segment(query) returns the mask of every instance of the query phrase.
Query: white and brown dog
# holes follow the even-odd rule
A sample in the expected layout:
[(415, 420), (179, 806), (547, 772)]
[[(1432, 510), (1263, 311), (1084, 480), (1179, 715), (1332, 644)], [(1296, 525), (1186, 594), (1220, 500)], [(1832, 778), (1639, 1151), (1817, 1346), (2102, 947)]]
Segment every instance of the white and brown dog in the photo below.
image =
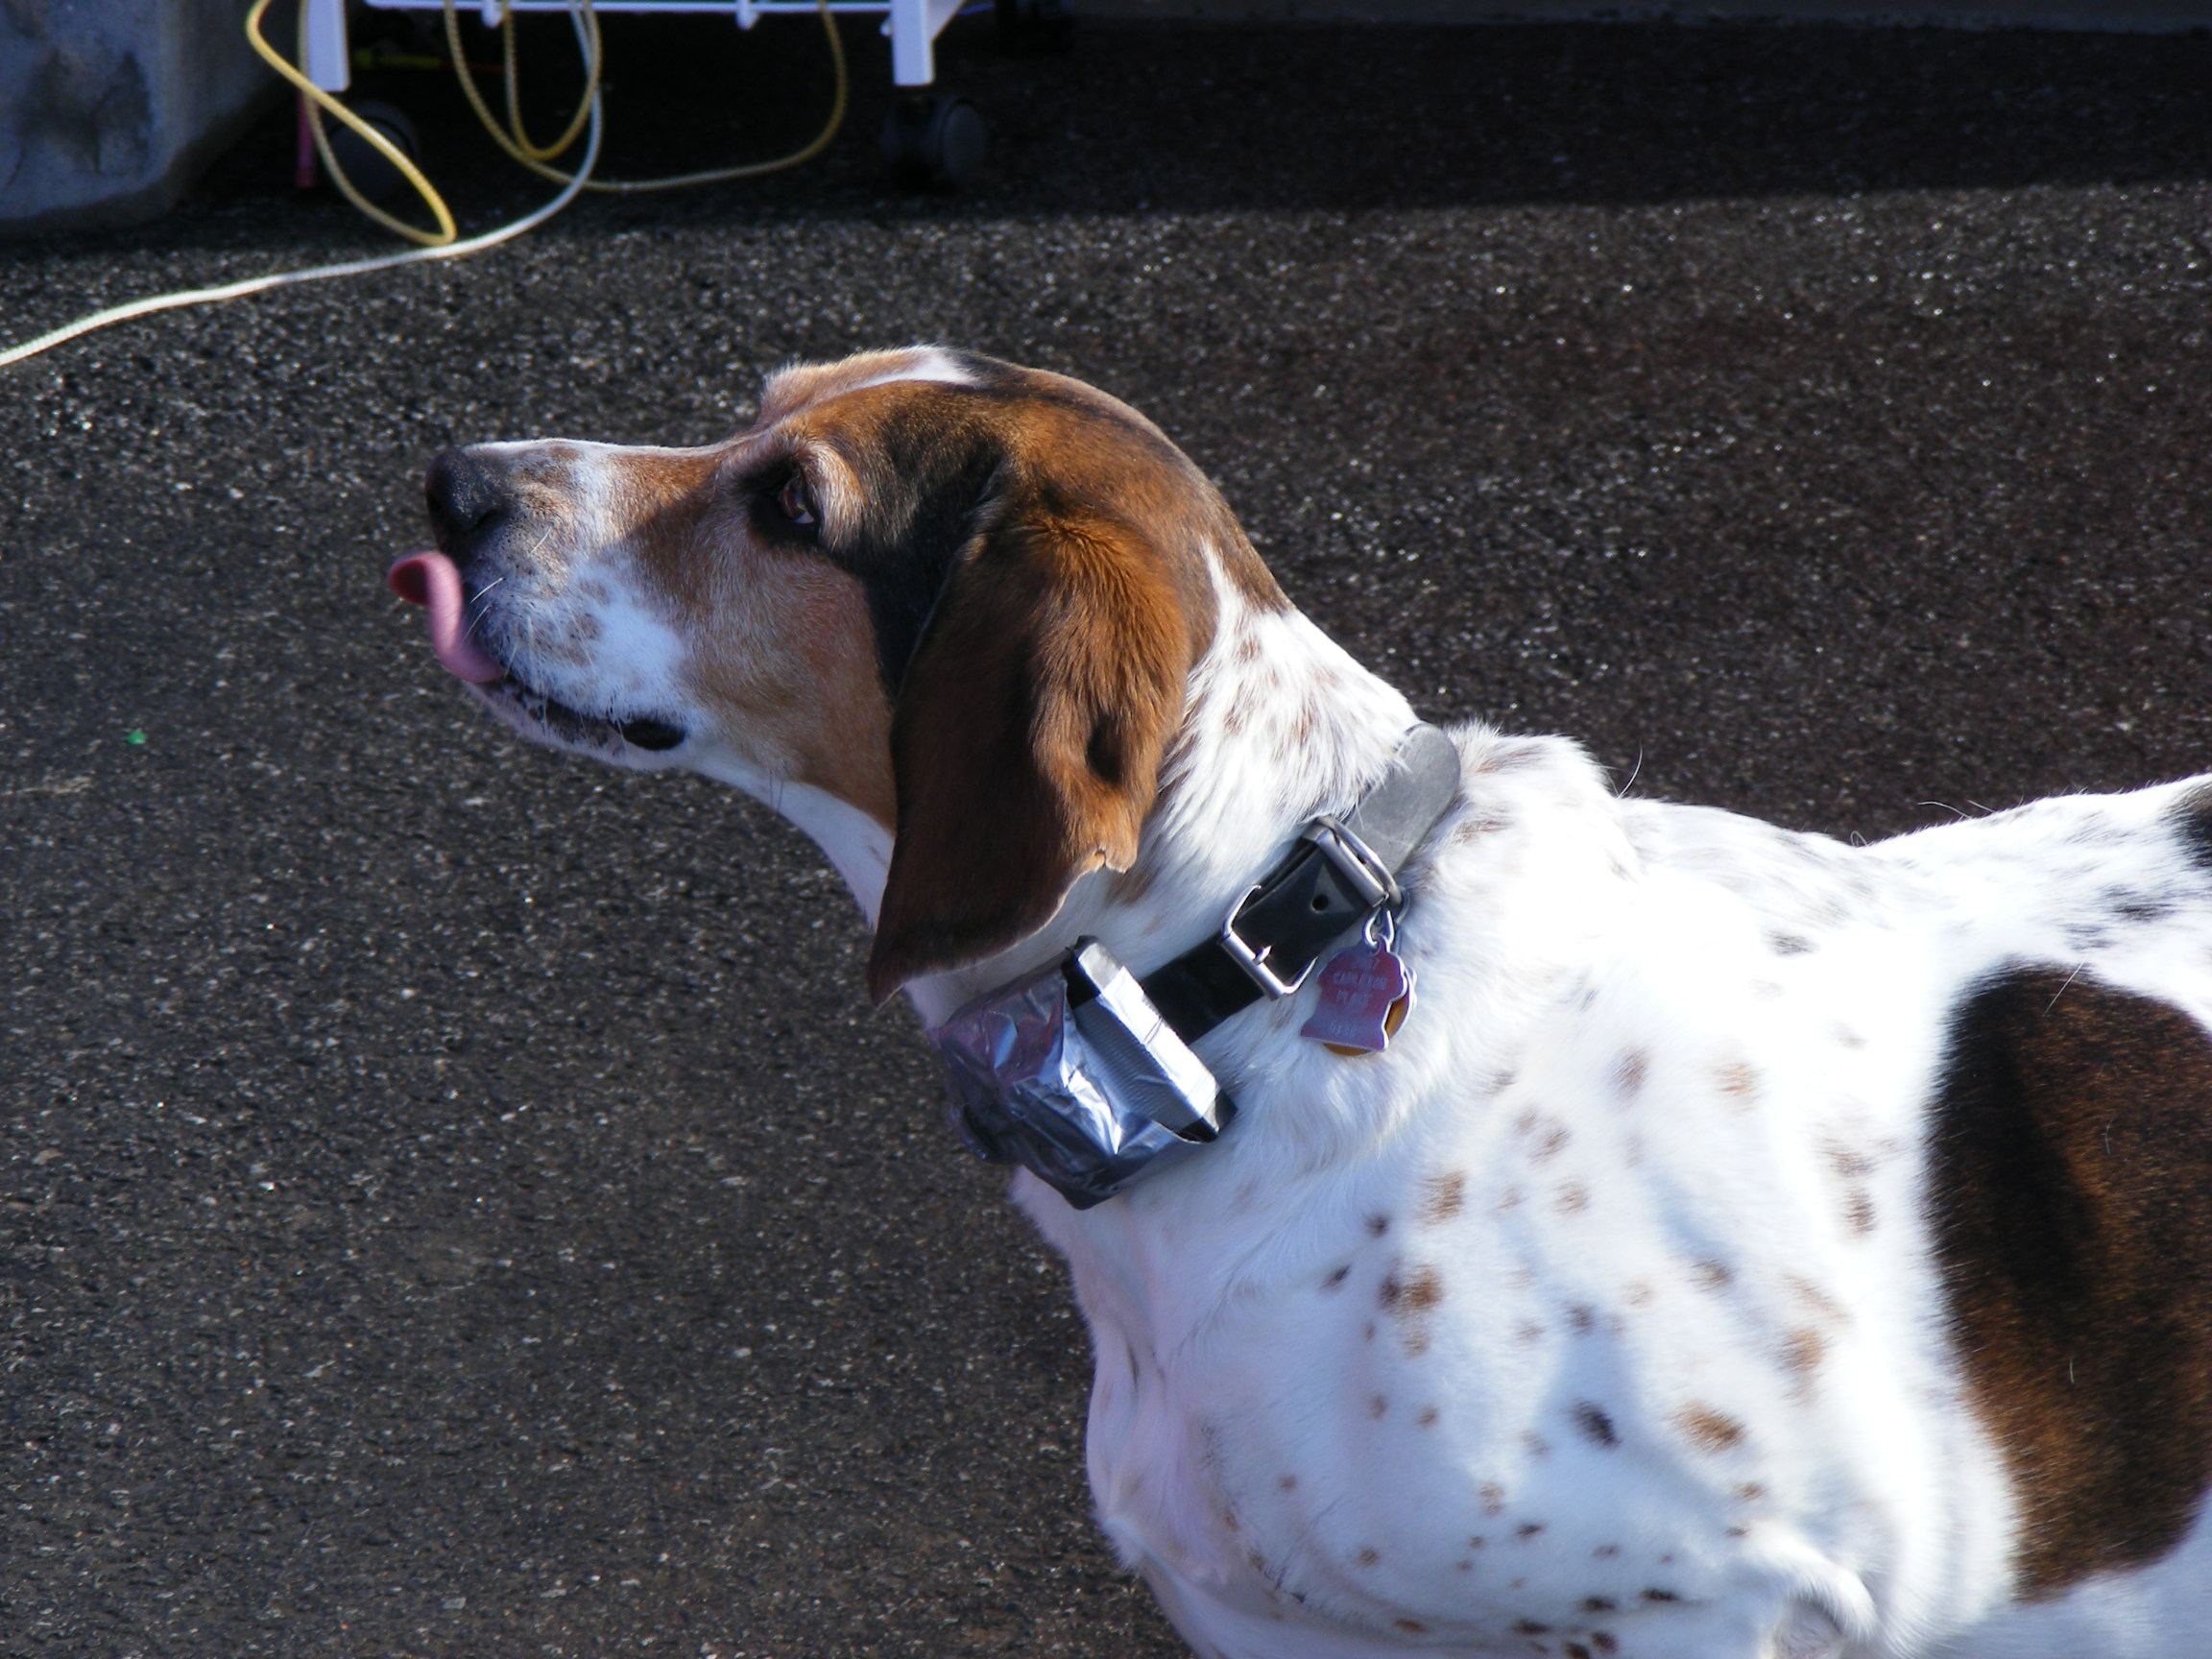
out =
[[(1215, 1145), (1084, 1212), (1023, 1174), (1015, 1195), (1068, 1261), (1096, 1346), (1088, 1466), (1103, 1527), (1205, 1659), (1524, 1654), (1630, 1659), (1812, 1659), (1812, 1655), (2190, 1659), (2212, 1642), (2212, 784), (2064, 799), (1860, 849), (1712, 811), (1619, 799), (1572, 742), (1460, 728), (1461, 792), (1405, 872), (1397, 951), (1417, 973), (1422, 1000), (1385, 1053), (1350, 1057), (1301, 1036), (1312, 988), (1231, 1018), (1198, 1045), (1242, 1112)], [(696, 450), (530, 442), (445, 452), (428, 475), (439, 551), (401, 562), (394, 585), (427, 606), (441, 660), (524, 734), (624, 766), (691, 768), (761, 797), (818, 841), (875, 925), (870, 991), (906, 990), (927, 1023), (1091, 934), (1142, 973), (1198, 944), (1316, 813), (1341, 811), (1376, 781), (1413, 717), (1407, 703), (1291, 608), (1202, 473), (1140, 415), (1072, 380), (920, 349), (779, 373), (748, 431)]]

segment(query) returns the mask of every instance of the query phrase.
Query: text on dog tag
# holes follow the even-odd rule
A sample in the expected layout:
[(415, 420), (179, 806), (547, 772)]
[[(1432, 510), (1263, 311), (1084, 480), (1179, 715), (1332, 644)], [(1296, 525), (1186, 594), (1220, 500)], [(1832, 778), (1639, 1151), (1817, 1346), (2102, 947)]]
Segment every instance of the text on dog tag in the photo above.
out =
[(1319, 999), (1315, 1012), (1301, 1028), (1301, 1035), (1322, 1042), (1334, 1049), (1360, 1053), (1381, 1051), (1403, 1021), (1411, 996), (1410, 973), (1391, 950), (1364, 942), (1337, 952), (1321, 970), (1317, 977)]

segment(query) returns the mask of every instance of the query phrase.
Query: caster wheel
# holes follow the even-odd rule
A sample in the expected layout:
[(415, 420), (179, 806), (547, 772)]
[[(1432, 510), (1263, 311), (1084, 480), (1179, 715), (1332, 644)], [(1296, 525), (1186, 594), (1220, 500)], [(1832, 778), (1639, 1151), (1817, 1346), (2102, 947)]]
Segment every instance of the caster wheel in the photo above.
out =
[(917, 188), (958, 189), (974, 183), (982, 174), (987, 146), (987, 132), (981, 115), (970, 102), (955, 96), (920, 94), (902, 98), (887, 117), (880, 140), (883, 156), (895, 178), (903, 185)]
[[(381, 204), (398, 194), (405, 184), (403, 174), (352, 129), (326, 115), (324, 122), (332, 153), (345, 175), (365, 199)], [(364, 100), (348, 106), (352, 112), (376, 131), (412, 161), (420, 162), (420, 140), (413, 124), (402, 110), (379, 101)]]
[(1066, 51), (1072, 43), (1074, 17), (1066, 0), (993, 0), (998, 43), (1003, 50), (1014, 53)]

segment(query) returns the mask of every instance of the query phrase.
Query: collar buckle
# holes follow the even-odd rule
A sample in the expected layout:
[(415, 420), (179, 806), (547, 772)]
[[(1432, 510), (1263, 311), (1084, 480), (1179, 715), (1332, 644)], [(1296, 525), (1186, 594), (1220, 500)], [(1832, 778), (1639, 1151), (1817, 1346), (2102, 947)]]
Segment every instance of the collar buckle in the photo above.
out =
[[(1368, 916), (1403, 902), (1403, 894), (1385, 860), (1335, 817), (1322, 814), (1310, 822), (1300, 837), (1326, 860)], [(1267, 997), (1279, 998), (1295, 993), (1310, 974), (1318, 957), (1310, 958), (1292, 978), (1285, 979), (1267, 962), (1276, 946), (1271, 943), (1255, 946), (1238, 934), (1238, 924), (1268, 883), (1256, 883), (1241, 896), (1223, 923), (1218, 938), (1222, 949)]]

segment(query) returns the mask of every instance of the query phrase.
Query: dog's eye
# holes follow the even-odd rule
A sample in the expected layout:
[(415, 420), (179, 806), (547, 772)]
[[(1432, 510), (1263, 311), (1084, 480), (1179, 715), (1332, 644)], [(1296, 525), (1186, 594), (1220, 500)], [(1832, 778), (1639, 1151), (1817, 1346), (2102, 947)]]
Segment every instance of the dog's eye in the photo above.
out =
[(815, 499), (810, 486), (803, 474), (794, 473), (783, 485), (778, 498), (780, 509), (793, 524), (804, 527), (815, 527), (818, 522)]

